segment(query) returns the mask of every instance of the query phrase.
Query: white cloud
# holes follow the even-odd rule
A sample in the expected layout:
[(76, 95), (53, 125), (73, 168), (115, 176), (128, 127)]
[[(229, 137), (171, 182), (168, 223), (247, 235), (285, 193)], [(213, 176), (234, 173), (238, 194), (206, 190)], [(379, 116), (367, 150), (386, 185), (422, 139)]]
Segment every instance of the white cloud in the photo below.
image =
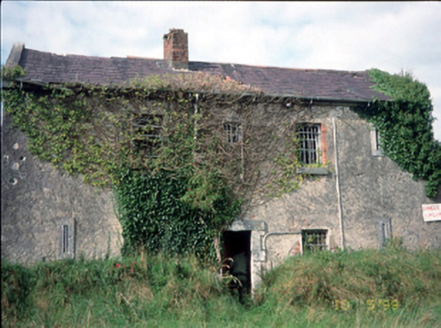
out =
[(436, 138), (441, 141), (441, 80), (438, 75), (441, 70), (441, 18), (441, 3), (433, 2), (291, 2), (280, 2), (276, 3), (260, 2), (110, 2), (39, 2), (3, 1), (2, 6), (2, 64), (6, 61), (13, 42), (24, 42), (28, 48), (51, 52), (111, 57), (131, 55), (158, 58), (163, 57), (162, 36), (171, 28), (182, 28), (189, 33), (189, 60), (240, 63), (244, 64), (304, 68), (322, 68), (348, 70), (362, 70), (374, 67), (398, 74), (402, 69), (412, 71), (417, 79), (427, 84), (431, 92), (435, 109), (434, 116), (439, 119), (434, 125)]

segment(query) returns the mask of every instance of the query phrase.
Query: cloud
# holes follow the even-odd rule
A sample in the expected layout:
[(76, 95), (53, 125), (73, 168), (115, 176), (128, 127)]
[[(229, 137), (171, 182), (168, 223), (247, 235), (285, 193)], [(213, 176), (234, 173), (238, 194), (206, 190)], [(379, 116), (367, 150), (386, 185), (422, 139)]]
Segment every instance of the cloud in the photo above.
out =
[(2, 5), (2, 64), (6, 61), (13, 42), (24, 42), (28, 48), (50, 52), (110, 57), (131, 55), (162, 59), (163, 53), (162, 36), (171, 28), (182, 28), (189, 33), (189, 50), (190, 60), (301, 68), (321, 68), (347, 70), (363, 70), (375, 67), (394, 74), (403, 70), (412, 71), (415, 77), (427, 84), (431, 92), (435, 109), (434, 116), (440, 119), (434, 124), (436, 138), (441, 141), (441, 81), (438, 76), (441, 69), (441, 22), (441, 3), (433, 2), (279, 2), (275, 3), (261, 2), (121, 2), (114, 1), (102, 2), (48, 2), (4, 1)]

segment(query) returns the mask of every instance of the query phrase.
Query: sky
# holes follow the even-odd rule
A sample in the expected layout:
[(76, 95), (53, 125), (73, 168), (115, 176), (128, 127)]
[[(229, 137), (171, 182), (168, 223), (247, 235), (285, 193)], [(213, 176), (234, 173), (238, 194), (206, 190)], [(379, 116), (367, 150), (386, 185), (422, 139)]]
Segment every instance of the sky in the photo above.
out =
[(26, 48), (55, 53), (107, 57), (123, 57), (127, 55), (163, 59), (163, 36), (172, 28), (184, 29), (189, 35), (189, 61), (200, 61), (294, 68), (330, 69), (356, 71), (376, 68), (394, 74), (405, 71), (410, 73), (418, 80), (426, 84), (430, 91), (434, 108), (433, 115), (436, 119), (434, 126), (435, 138), (441, 141), (441, 2), (426, 1), (410, 2), (223, 2), (185, 1), (179, 2), (141, 1), (3, 1), (1, 5), (1, 64), (5, 63), (14, 42), (24, 43)]

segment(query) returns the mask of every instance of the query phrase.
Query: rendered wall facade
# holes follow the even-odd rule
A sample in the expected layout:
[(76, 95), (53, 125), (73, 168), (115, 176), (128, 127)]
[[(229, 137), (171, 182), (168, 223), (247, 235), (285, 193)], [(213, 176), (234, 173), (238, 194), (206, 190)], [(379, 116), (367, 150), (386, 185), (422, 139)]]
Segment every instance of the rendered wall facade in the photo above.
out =
[[(424, 222), (422, 214), (422, 204), (441, 203), (441, 192), (436, 199), (430, 199), (425, 196), (424, 183), (413, 180), (411, 174), (404, 172), (391, 160), (385, 156), (373, 156), (371, 145), (371, 126), (348, 107), (324, 105), (312, 105), (307, 110), (293, 111), (293, 121), (298, 122), (319, 123), (325, 126), (327, 157), (330, 163), (328, 175), (316, 177), (305, 182), (298, 191), (292, 192), (253, 209), (246, 215), (245, 220), (266, 222), (267, 228), (261, 239), (260, 248), (254, 251), (265, 253), (263, 257), (252, 255), (263, 260), (253, 260), (261, 263), (261, 269), (270, 269), (286, 258), (298, 254), (302, 241), (301, 230), (322, 229), (327, 230), (327, 242), (330, 250), (342, 247), (341, 221), (343, 225), (345, 248), (355, 249), (366, 248), (378, 248), (382, 246), (384, 236), (381, 230), (385, 222), (390, 225), (387, 237), (401, 237), (404, 245), (410, 249), (424, 247), (441, 248), (441, 222)], [(340, 219), (339, 205), (341, 205), (341, 220)], [(337, 170), (340, 178), (337, 184)], [(256, 274), (255, 281), (260, 280)], [(259, 267), (256, 262), (253, 267)]]
[(29, 264), (44, 260), (55, 260), (59, 258), (59, 237), (60, 223), (67, 219), (75, 223), (75, 257), (83, 256), (90, 258), (118, 255), (123, 241), (119, 222), (114, 213), (111, 190), (96, 190), (91, 186), (82, 182), (81, 177), (70, 177), (50, 164), (34, 158), (26, 149), (27, 137), (16, 129), (12, 128), (10, 118), (5, 114), (2, 129), (2, 193), (1, 200), (2, 204), (1, 221), (1, 256), (11, 261)]
[[(233, 230), (253, 230), (251, 239), (253, 282), (258, 285), (260, 270), (273, 267), (286, 257), (300, 254), (302, 242), (301, 231), (307, 229), (327, 229), (327, 244), (331, 250), (342, 247), (341, 221), (343, 221), (345, 246), (354, 249), (369, 247), (377, 248), (382, 245), (380, 229), (383, 222), (390, 223), (391, 237), (402, 237), (404, 245), (412, 249), (419, 247), (441, 247), (441, 222), (423, 222), (421, 204), (441, 203), (441, 193), (436, 200), (425, 197), (423, 183), (412, 180), (411, 175), (399, 169), (395, 163), (386, 157), (372, 156), (370, 126), (347, 106), (316, 103), (288, 108), (280, 104), (257, 104), (249, 123), (255, 129), (279, 129), (282, 119), (289, 112), (289, 123), (293, 126), (297, 123), (316, 123), (322, 125), (322, 150), (328, 162), (326, 175), (314, 176), (303, 183), (300, 189), (248, 210), (242, 219), (234, 225)], [(83, 254), (88, 258), (118, 255), (122, 245), (121, 228), (114, 211), (111, 190), (97, 190), (82, 182), (81, 178), (70, 177), (53, 167), (34, 158), (26, 149), (27, 139), (22, 133), (11, 127), (9, 118), (5, 114), (2, 135), (2, 258), (24, 263), (57, 259), (59, 250), (59, 227), (61, 219), (71, 218), (76, 221), (75, 256)], [(240, 105), (229, 109), (221, 108), (224, 113), (223, 119), (240, 119)], [(340, 176), (337, 184), (337, 167)]]

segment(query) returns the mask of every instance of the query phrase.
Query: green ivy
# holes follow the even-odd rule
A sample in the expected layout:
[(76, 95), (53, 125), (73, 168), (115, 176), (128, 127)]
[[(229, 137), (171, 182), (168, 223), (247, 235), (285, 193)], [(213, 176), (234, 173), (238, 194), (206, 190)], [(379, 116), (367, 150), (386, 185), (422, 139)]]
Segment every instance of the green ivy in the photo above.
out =
[(198, 197), (198, 193), (191, 193), (192, 177), (181, 175), (177, 177), (175, 172), (161, 171), (151, 174), (143, 174), (128, 168), (120, 171), (120, 179), (121, 183), (115, 190), (119, 219), (121, 223), (125, 245), (124, 252), (132, 252), (141, 249), (146, 249), (150, 254), (160, 251), (171, 254), (195, 254), (202, 258), (215, 259), (214, 238), (234, 220), (240, 211), (240, 204), (219, 177), (217, 179), (216, 198), (212, 203), (212, 208), (203, 209), (193, 205), (194, 200), (188, 201), (191, 196)]
[[(191, 116), (193, 109), (191, 94), (180, 89), (192, 88), (195, 81), (186, 77), (166, 77), (162, 80), (157, 77), (142, 82), (138, 81), (132, 87), (114, 88), (89, 85), (74, 85), (42, 86), (37, 89), (26, 90), (15, 80), (25, 72), (18, 68), (13, 70), (3, 70), (4, 78), (10, 79), (10, 83), (3, 93), (6, 113), (11, 116), (13, 124), (29, 137), (28, 148), (33, 155), (71, 174), (81, 174), (85, 182), (100, 187), (113, 186), (117, 205), (117, 213), (121, 223), (125, 240), (125, 253), (145, 249), (152, 253), (160, 250), (173, 254), (195, 253), (204, 258), (214, 258), (214, 240), (240, 214), (241, 200), (231, 188), (232, 181), (225, 178), (219, 155), (215, 153), (220, 145), (214, 142), (223, 138), (213, 138), (205, 151), (212, 152), (213, 162), (195, 163), (195, 151), (201, 151), (195, 139), (195, 120), (202, 120), (202, 114)], [(158, 107), (166, 110), (165, 116), (171, 123), (163, 128), (164, 141), (162, 147), (151, 154), (142, 153), (133, 146), (133, 132), (129, 121), (134, 117)], [(211, 77), (202, 84), (202, 89), (243, 90), (244, 86), (236, 86), (230, 81), (225, 84), (217, 78)], [(238, 164), (234, 161), (228, 161), (233, 166)], [(178, 105), (173, 109), (166, 106)]]
[(389, 101), (379, 101), (375, 99), (370, 105), (357, 108), (359, 114), (373, 124), (381, 136), (381, 146), (385, 154), (394, 161), (403, 169), (413, 174), (414, 179), (426, 181), (426, 193), (428, 197), (436, 197), (441, 180), (441, 144), (434, 139), (432, 128), (433, 119), (432, 112), (433, 108), (429, 91), (426, 85), (414, 79), (409, 73), (391, 74), (373, 68), (368, 73), (375, 83), (373, 89), (394, 99)]
[[(126, 253), (146, 248), (149, 252), (163, 251), (175, 254), (195, 253), (202, 257), (214, 257), (214, 241), (220, 234), (240, 213), (251, 186), (257, 181), (266, 181), (270, 189), (269, 195), (278, 196), (298, 189), (304, 177), (296, 173), (299, 166), (295, 136), (286, 127), (284, 136), (269, 147), (263, 147), (274, 135), (262, 133), (260, 139), (253, 133), (254, 143), (260, 147), (254, 154), (259, 154), (265, 149), (292, 149), (291, 153), (283, 151), (274, 157), (274, 172), (268, 175), (266, 180), (261, 177), (258, 167), (266, 159), (250, 156), (255, 166), (246, 167), (248, 158), (240, 158), (241, 148), (226, 144), (219, 118), (211, 117), (211, 109), (223, 104), (231, 105), (241, 101), (241, 108), (248, 108), (248, 116), (255, 105), (254, 99), (246, 103), (243, 99), (243, 93), (252, 91), (258, 97), (259, 91), (215, 77), (197, 74), (153, 77), (122, 88), (101, 87), (89, 85), (75, 85), (47, 86), (34, 90), (24, 90), (18, 82), (4, 91), (5, 111), (12, 116), (13, 124), (29, 137), (29, 151), (34, 155), (64, 170), (69, 174), (81, 174), (85, 182), (99, 187), (112, 186), (115, 192), (118, 216), (122, 225)], [(370, 106), (359, 108), (360, 114), (375, 125), (382, 137), (382, 146), (386, 154), (403, 168), (413, 173), (415, 178), (427, 181), (426, 189), (428, 196), (435, 196), (440, 179), (441, 145), (433, 140), (430, 96), (426, 87), (407, 75), (394, 76), (373, 69), (370, 74), (377, 83), (377, 90), (394, 98), (394, 101), (373, 101)], [(140, 152), (134, 146), (130, 120), (135, 116), (157, 110), (161, 109), (168, 124), (164, 124), (162, 146), (148, 154)], [(195, 113), (192, 92), (216, 90), (223, 94), (220, 98), (214, 93), (198, 103), (198, 114)], [(17, 69), (4, 71), (5, 76), (13, 80), (24, 74), (23, 70)], [(250, 146), (246, 140), (242, 146), (251, 152)], [(203, 122), (211, 134), (205, 135)]]
[(16, 66), (10, 67), (8, 67), (2, 66), (1, 71), (1, 76), (2, 76), (4, 80), (12, 81), (20, 77), (25, 75), (25, 72), (21, 66), (17, 65)]

